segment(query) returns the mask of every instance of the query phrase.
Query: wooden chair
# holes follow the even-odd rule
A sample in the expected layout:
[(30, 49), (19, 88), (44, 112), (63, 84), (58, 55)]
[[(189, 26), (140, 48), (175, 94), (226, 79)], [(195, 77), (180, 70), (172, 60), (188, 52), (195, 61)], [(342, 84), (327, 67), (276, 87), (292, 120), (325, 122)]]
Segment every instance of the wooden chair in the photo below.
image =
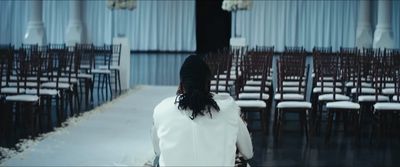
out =
[[(277, 103), (275, 115), (275, 127), (276, 137), (280, 137), (284, 119), (285, 113), (291, 112), (298, 113), (302, 131), (304, 131), (307, 139), (308, 139), (309, 130), (308, 119), (309, 112), (312, 108), (312, 103), (308, 102), (306, 96), (307, 88), (307, 84), (309, 69), (309, 65), (306, 65), (304, 51), (299, 53), (288, 53), (280, 57), (279, 61), (277, 61), (278, 77), (278, 85), (277, 83), (279, 93), (275, 93), (275, 99)], [(294, 81), (297, 83), (297, 87), (295, 87), (296, 92), (290, 93), (285, 93), (283, 90), (284, 86), (284, 81), (289, 79)]]
[[(238, 81), (236, 88), (236, 104), (238, 104), (241, 109), (244, 119), (250, 123), (251, 123), (255, 120), (259, 120), (261, 128), (260, 129), (265, 135), (267, 131), (267, 111), (268, 107), (269, 95), (265, 93), (266, 89), (265, 85), (267, 73), (268, 69), (270, 69), (267, 65), (269, 60), (268, 57), (260, 55), (249, 55), (245, 57), (243, 67), (240, 67), (243, 69), (242, 76), (243, 81)], [(261, 85), (253, 88), (252, 92), (247, 92), (244, 90), (244, 86), (239, 83), (246, 83), (246, 79), (250, 78), (252, 76), (258, 76), (259, 74), (261, 77)], [(259, 115), (259, 119), (250, 119), (249, 112), (257, 112)]]

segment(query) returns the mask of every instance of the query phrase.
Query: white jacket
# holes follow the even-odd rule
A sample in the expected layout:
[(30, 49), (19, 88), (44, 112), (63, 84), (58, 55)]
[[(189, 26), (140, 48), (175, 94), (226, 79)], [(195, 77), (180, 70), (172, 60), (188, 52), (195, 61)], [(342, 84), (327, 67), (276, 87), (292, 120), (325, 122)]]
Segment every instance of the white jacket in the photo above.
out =
[(230, 96), (214, 95), (214, 99), (220, 107), (220, 112), (212, 111), (212, 119), (208, 113), (203, 116), (199, 115), (193, 120), (190, 119), (191, 111), (183, 111), (178, 109), (178, 104), (174, 104), (175, 97), (170, 97), (165, 99), (155, 107), (153, 117), (154, 121), (153, 132), (153, 144), (156, 154), (160, 156), (159, 162), (160, 166), (234, 166), (235, 162), (236, 148), (247, 160), (253, 157), (253, 149), (249, 133), (245, 124), (240, 117), (240, 108), (236, 105), (234, 101)]

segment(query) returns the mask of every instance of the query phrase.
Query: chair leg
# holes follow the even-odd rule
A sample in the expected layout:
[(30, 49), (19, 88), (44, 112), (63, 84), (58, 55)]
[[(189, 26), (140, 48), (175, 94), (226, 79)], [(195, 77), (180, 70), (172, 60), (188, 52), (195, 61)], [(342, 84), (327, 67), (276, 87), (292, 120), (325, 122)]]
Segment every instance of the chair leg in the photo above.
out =
[[(121, 95), (122, 88), (121, 83), (121, 79), (120, 72), (121, 71), (117, 70), (118, 84), (119, 88), (119, 92)], [(129, 85), (128, 86), (129, 88)], [(270, 97), (271, 97), (271, 96), (270, 95)]]
[(111, 79), (111, 75), (107, 75), (108, 84), (110, 91), (110, 100), (112, 100), (113, 96), (112, 90)]
[(333, 121), (333, 113), (332, 111), (328, 111), (328, 119), (327, 130), (325, 140), (326, 144), (327, 142), (328, 144), (329, 140), (331, 133)]

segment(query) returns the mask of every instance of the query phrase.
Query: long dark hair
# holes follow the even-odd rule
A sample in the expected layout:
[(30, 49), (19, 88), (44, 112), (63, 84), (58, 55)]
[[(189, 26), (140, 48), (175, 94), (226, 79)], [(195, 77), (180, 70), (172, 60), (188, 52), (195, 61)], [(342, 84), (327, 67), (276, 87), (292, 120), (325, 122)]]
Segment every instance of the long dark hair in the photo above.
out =
[(192, 110), (192, 114), (189, 119), (195, 119), (199, 115), (205, 115), (207, 112), (212, 118), (211, 109), (212, 107), (217, 111), (221, 110), (220, 109), (215, 100), (214, 100), (209, 88), (210, 86), (211, 74), (210, 70), (208, 66), (199, 56), (195, 55), (190, 55), (184, 62), (180, 70), (180, 84), (177, 97), (178, 109), (183, 110), (189, 109)]

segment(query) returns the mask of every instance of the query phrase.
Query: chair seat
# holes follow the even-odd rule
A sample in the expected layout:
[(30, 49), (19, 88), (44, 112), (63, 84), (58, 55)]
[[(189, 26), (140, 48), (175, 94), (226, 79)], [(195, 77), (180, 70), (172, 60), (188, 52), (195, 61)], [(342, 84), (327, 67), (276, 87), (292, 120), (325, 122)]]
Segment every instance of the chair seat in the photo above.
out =
[(214, 93), (216, 94), (224, 96), (229, 96), (231, 95), (227, 92), (216, 92), (218, 93)]
[[(260, 99), (260, 93), (239, 93), (238, 96), (239, 99)], [(262, 100), (267, 100), (269, 99), (269, 95), (265, 93), (262, 93)]]
[(90, 69), (92, 67), (89, 65), (80, 65), (80, 69)]
[(86, 79), (90, 79), (90, 81), (93, 77), (93, 75), (92, 74), (80, 73), (78, 74), (78, 78)]
[[(27, 81), (36, 81), (37, 79), (37, 77), (27, 77)], [(40, 77), (40, 81), (42, 82), (46, 82), (50, 80), (46, 77)]]
[[(37, 84), (39, 83), (35, 82), (31, 82), (27, 81), (26, 83), (26, 87), (37, 87)], [(16, 82), (9, 82), (9, 86), (12, 86), (17, 87), (18, 83)], [(24, 86), (25, 83), (23, 82), (19, 82), (19, 86)]]
[[(39, 89), (39, 95), (42, 95), (55, 96), (59, 95), (59, 91), (55, 89)], [(28, 94), (35, 94), (37, 93), (37, 89), (27, 89), (25, 93)]]
[[(300, 84), (300, 82), (298, 81), (283, 81), (282, 84), (284, 86), (289, 86), (287, 87), (294, 86), (298, 87)], [(305, 82), (303, 80), (301, 84), (303, 86), (305, 86)]]
[(382, 90), (382, 94), (387, 95), (394, 95), (395, 93), (395, 88), (385, 88), (383, 89)]
[[(110, 70), (119, 70), (120, 68), (120, 66), (116, 65), (110, 65)], [(108, 69), (108, 66), (104, 65), (102, 65), (98, 67), (100, 68), (98, 69)]]
[(59, 80), (59, 82), (65, 82), (76, 83), (79, 81), (75, 78), (71, 77), (70, 79), (66, 77), (60, 77)]
[[(1, 88), (1, 93), (4, 94), (16, 94), (18, 93), (18, 89), (15, 87), (3, 87), (5, 88)], [(25, 89), (21, 88), (19, 89), (19, 93), (25, 93)]]
[(91, 73), (92, 72), (94, 74), (111, 74), (111, 71), (107, 69), (92, 69)]
[[(261, 91), (261, 87), (259, 86), (252, 86), (246, 85), (243, 87), (243, 91), (248, 92), (259, 92)], [(264, 92), (268, 92), (269, 90), (269, 88), (268, 87), (264, 87)]]
[[(318, 100), (321, 101), (332, 101), (334, 100), (333, 98), (333, 94), (325, 94), (318, 96)], [(346, 101), (350, 100), (350, 97), (349, 97), (345, 95), (339, 94), (335, 94), (335, 99), (337, 101)]]
[[(261, 80), (262, 79), (262, 75), (253, 75), (249, 77), (252, 79)], [(268, 81), (272, 80), (272, 76), (268, 76), (264, 79), (266, 80), (270, 80)]]
[(400, 110), (400, 103), (396, 103), (384, 102), (381, 102), (374, 104), (374, 108), (376, 112), (378, 110), (382, 111), (386, 110), (395, 111)]
[[(333, 87), (334, 83), (335, 82), (322, 82), (324, 83), (320, 82), (317, 82), (316, 86), (318, 87), (322, 87), (320, 86), (323, 84), (325, 88), (325, 86), (329, 87)], [(337, 82), (335, 83), (337, 87), (341, 87), (342, 85), (342, 83), (341, 82)]]
[(37, 102), (39, 99), (39, 97), (35, 95), (31, 95), (24, 94), (20, 95), (16, 95), (6, 96), (6, 101), (24, 102)]
[[(57, 85), (56, 84), (58, 83), (54, 82), (48, 82), (41, 84), (41, 87), (44, 88), (50, 88), (55, 89)], [(71, 85), (68, 83), (60, 83), (59, 81), (58, 86), (58, 88), (61, 89), (72, 89), (72, 85)]]
[(266, 108), (267, 104), (266, 105), (265, 101), (261, 100), (237, 100), (235, 101), (238, 106), (244, 108), (242, 107), (251, 108)]
[[(219, 80), (219, 85), (225, 85), (226, 81), (227, 80)], [(228, 80), (227, 83), (228, 81), (228, 85), (233, 85), (234, 84), (234, 80)], [(217, 80), (211, 80), (211, 85), (213, 85), (217, 84)]]
[[(246, 85), (252, 86), (257, 85), (261, 85), (261, 80), (248, 80), (247, 82), (246, 80)], [(269, 81), (265, 81), (265, 86), (271, 86), (271, 82)]]
[[(220, 74), (219, 77), (219, 79), (227, 79), (227, 75), (225, 74)], [(229, 78), (235, 80), (236, 79), (236, 75), (232, 75), (228, 76), (231, 77)], [(213, 76), (216, 78), (217, 78), (217, 75)]]
[[(224, 85), (218, 85), (218, 90), (222, 90), (220, 91), (226, 90), (227, 87)], [(210, 88), (210, 90), (215, 91), (217, 87), (216, 85), (211, 85)]]
[(349, 101), (338, 101), (334, 102), (329, 102), (326, 104), (326, 108), (329, 109), (347, 109), (356, 110), (360, 109), (360, 104)]
[(305, 109), (310, 109), (312, 108), (312, 104), (310, 102), (302, 101), (282, 101), (284, 102), (280, 102), (277, 104), (277, 108), (279, 109), (286, 108), (291, 108), (296, 109), (294, 108)]
[[(317, 87), (313, 88), (313, 93), (333, 93), (334, 89), (333, 91), (333, 87), (324, 87), (322, 90), (322, 87)], [(338, 88), (335, 88), (335, 92), (340, 93), (342, 92), (342, 89)]]
[[(376, 92), (375, 88), (361, 88), (361, 94), (375, 94), (375, 90)], [(357, 92), (357, 88), (352, 88), (351, 91), (352, 95), (353, 94)]]
[[(283, 87), (282, 89), (284, 90), (281, 90), (285, 93), (294, 93), (299, 92), (299, 88), (297, 87)], [(300, 92), (304, 92), (304, 88), (300, 88)], [(280, 90), (279, 91), (277, 87), (276, 92), (279, 92)]]
[[(355, 81), (351, 81), (349, 82), (348, 82), (344, 85), (347, 87), (356, 87), (357, 85), (358, 84), (353, 82)], [(364, 87), (370, 87), (373, 85), (371, 83), (365, 82), (361, 82), (361, 86)]]
[(285, 92), (282, 96), (283, 96), (283, 99), (281, 99), (281, 94), (280, 93), (276, 93), (274, 97), (275, 100), (304, 100), (304, 95), (302, 94), (286, 93)]
[(394, 95), (392, 98), (393, 101), (400, 101), (399, 96), (398, 95)]
[(358, 101), (361, 102), (374, 102), (378, 101), (380, 102), (389, 101), (389, 97), (381, 95), (378, 95), (378, 96), (377, 100), (375, 95), (361, 95), (359, 96), (358, 97)]

